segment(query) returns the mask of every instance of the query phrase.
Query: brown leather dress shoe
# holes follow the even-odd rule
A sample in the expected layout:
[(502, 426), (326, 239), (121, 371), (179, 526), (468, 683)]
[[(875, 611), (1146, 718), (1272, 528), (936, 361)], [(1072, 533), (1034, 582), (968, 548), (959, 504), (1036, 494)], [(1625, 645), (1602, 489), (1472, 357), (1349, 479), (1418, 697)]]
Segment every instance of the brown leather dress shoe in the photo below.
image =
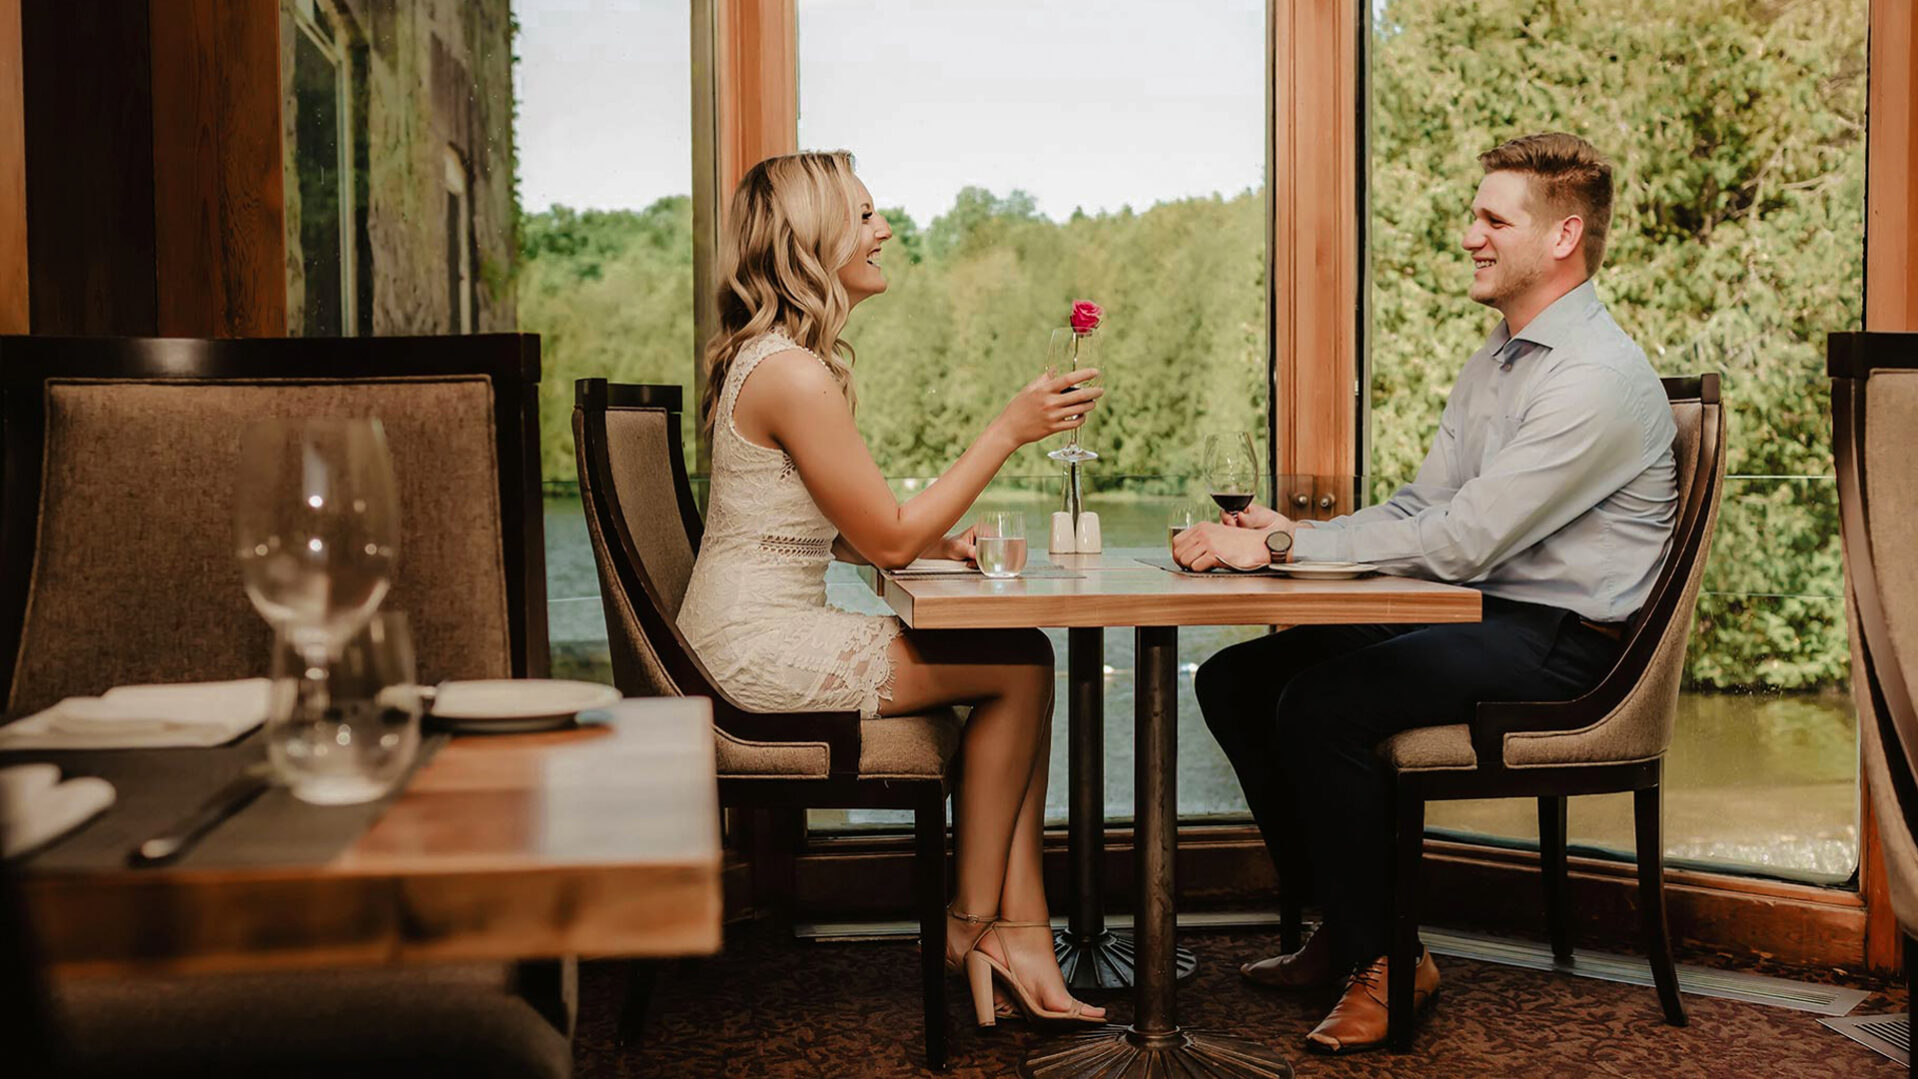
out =
[[(1348, 1054), (1379, 1048), (1386, 1044), (1389, 1024), (1387, 958), (1382, 957), (1355, 971), (1348, 980), (1341, 998), (1322, 1022), (1307, 1035), (1308, 1047), (1314, 1051), (1333, 1054)], [(1422, 1012), (1437, 993), (1441, 981), (1436, 966), (1428, 950), (1422, 953), (1414, 972), (1414, 1012)]]
[(1297, 951), (1241, 965), (1240, 972), (1246, 979), (1259, 985), (1283, 989), (1302, 989), (1321, 988), (1334, 984), (1336, 972), (1332, 960), (1328, 934), (1321, 930), (1313, 933)]

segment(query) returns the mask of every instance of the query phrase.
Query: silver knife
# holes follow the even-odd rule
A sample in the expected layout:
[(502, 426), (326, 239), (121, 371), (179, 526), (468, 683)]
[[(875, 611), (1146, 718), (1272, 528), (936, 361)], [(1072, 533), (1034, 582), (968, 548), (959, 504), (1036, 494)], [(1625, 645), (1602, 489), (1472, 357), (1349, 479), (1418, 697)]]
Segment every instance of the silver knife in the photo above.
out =
[(128, 854), (128, 864), (136, 867), (165, 865), (177, 860), (201, 837), (217, 825), (241, 810), (272, 784), (270, 768), (262, 764), (251, 767), (219, 790), (193, 811), (159, 834), (141, 843)]

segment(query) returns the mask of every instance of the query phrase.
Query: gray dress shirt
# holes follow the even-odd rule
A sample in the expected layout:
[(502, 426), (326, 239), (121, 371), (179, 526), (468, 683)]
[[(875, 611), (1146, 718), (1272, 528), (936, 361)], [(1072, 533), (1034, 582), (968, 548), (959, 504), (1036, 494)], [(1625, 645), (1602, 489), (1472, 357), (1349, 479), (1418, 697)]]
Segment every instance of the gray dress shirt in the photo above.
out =
[(1633, 615), (1648, 597), (1670, 542), (1678, 509), (1673, 448), (1676, 429), (1665, 392), (1641, 350), (1610, 317), (1589, 280), (1551, 304), (1515, 336), (1502, 321), (1483, 346), (1468, 360), (1447, 403), (1435, 441), (1415, 480), (1382, 503), (1296, 532), (1293, 556), (1296, 561), (1352, 561), (1373, 564), (1385, 572), (1471, 585), (1489, 595), (1565, 608), (1593, 621), (1618, 622)]

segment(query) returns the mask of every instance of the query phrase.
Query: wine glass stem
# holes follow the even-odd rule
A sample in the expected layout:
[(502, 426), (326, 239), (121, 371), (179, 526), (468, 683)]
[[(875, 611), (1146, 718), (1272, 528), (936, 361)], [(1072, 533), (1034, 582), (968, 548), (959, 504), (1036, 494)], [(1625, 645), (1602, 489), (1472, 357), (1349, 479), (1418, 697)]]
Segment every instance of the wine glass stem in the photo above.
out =
[[(1072, 370), (1076, 371), (1079, 366), (1079, 357), (1080, 335), (1075, 331), (1072, 336), (1071, 365)], [(1069, 435), (1067, 450), (1074, 451), (1078, 450), (1077, 428), (1074, 428)], [(1075, 498), (1075, 505), (1073, 511), (1073, 519), (1077, 522), (1078, 510)], [(1075, 489), (1076, 487), (1076, 461), (1073, 466), (1075, 474)]]

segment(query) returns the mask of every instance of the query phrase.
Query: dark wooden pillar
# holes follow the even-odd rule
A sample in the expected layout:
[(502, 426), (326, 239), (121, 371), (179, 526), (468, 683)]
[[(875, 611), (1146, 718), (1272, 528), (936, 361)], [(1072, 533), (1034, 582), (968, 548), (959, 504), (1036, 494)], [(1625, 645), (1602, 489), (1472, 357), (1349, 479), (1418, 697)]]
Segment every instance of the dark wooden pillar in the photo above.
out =
[[(26, 244), (31, 332), (39, 333), (230, 337), (283, 335), (287, 324), (280, 103), (280, 10), (275, 0), (0, 0), (20, 7)], [(4, 168), (0, 166), (0, 276), (6, 269)], [(0, 140), (5, 138), (5, 90), (0, 87)], [(0, 35), (0, 76), (4, 75), (5, 37)]]
[(23, 93), (21, 61), (21, 14), (19, 0), (0, 0), (0, 334), (27, 333), (29, 328), (27, 238)]
[(285, 335), (287, 297), (283, 208), (279, 6), (276, 0), (161, 0), (150, 7), (155, 232), (158, 332), (164, 336), (252, 337)]

